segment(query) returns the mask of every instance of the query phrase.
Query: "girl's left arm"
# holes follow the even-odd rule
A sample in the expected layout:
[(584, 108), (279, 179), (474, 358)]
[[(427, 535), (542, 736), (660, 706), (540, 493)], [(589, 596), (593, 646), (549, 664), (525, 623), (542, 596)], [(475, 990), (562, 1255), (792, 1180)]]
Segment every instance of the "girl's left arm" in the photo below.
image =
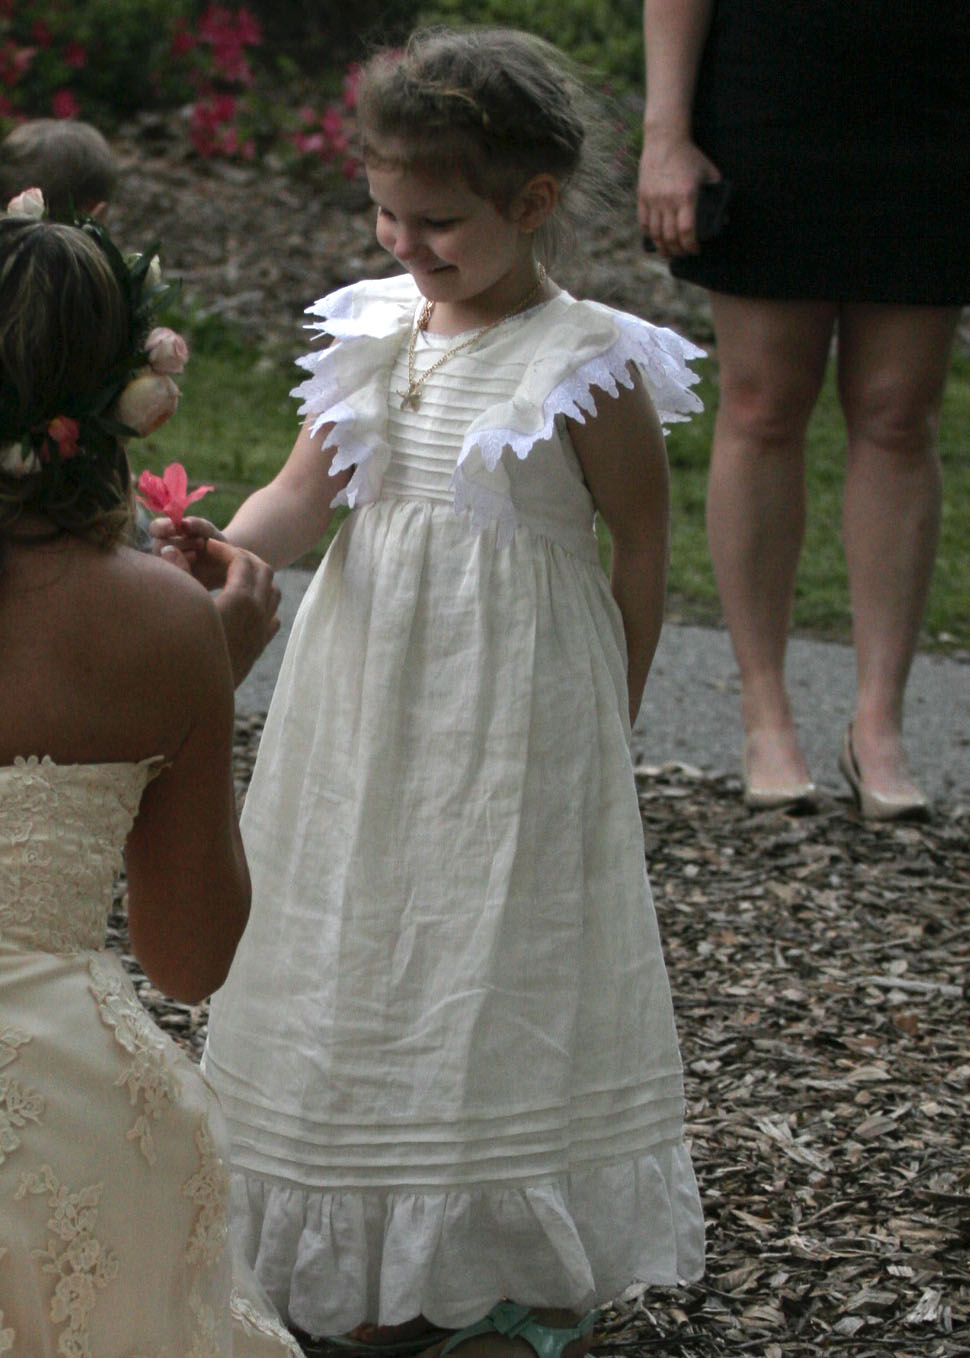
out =
[(596, 414), (584, 423), (568, 420), (570, 435), (593, 500), (612, 537), (611, 588), (622, 617), (628, 655), (628, 689), (631, 726), (635, 721), (662, 626), (669, 552), (669, 471), (663, 434), (657, 414), (638, 374), (634, 371), (634, 387), (620, 386), (616, 397), (599, 390), (595, 392)]

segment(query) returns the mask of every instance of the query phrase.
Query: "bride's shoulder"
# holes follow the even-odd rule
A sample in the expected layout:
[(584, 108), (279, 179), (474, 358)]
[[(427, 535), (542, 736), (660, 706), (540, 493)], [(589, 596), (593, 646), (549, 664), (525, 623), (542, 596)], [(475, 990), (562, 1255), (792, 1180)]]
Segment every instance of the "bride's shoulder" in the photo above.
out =
[(105, 600), (107, 607), (126, 619), (134, 633), (161, 633), (169, 646), (183, 638), (191, 640), (196, 632), (218, 634), (218, 617), (213, 598), (203, 586), (189, 574), (158, 557), (129, 547), (115, 548), (104, 564)]

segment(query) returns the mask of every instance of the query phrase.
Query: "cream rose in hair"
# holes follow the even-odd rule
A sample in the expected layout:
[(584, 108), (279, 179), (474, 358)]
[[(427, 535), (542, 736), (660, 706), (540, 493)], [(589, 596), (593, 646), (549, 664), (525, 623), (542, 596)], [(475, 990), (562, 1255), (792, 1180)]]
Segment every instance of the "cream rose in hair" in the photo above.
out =
[(166, 422), (175, 412), (180, 396), (179, 388), (168, 375), (146, 371), (132, 380), (120, 395), (115, 412), (119, 421), (133, 430), (140, 436), (145, 436), (153, 432)]

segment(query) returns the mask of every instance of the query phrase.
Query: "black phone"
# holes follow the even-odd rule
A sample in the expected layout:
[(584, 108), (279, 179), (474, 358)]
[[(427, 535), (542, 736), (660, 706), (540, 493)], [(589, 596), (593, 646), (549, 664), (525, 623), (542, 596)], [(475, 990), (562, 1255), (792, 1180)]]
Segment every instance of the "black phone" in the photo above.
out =
[[(721, 231), (728, 221), (728, 209), (733, 193), (733, 184), (725, 179), (703, 182), (698, 188), (695, 213), (695, 233), (698, 243), (702, 244), (716, 237)], [(650, 236), (643, 236), (643, 249), (649, 252), (655, 251), (656, 247)]]

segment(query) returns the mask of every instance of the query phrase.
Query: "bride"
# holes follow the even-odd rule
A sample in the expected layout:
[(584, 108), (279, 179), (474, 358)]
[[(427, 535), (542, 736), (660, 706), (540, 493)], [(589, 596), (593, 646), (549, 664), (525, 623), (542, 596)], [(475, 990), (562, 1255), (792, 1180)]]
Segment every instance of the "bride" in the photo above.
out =
[(231, 772), (233, 684), (275, 630), (276, 590), (256, 559), (213, 545), (210, 566), (224, 587), (216, 602), (188, 575), (121, 545), (129, 523), (132, 490), (120, 426), (140, 420), (138, 399), (171, 392), (171, 379), (152, 371), (146, 348), (154, 283), (143, 261), (128, 264), (94, 222), (73, 228), (10, 213), (0, 217), (0, 1353), (128, 1358), (297, 1354), (301, 1351), (230, 1257), (227, 1223), (226, 1139), (218, 1104), (194, 1065), (150, 1022), (117, 959), (102, 947), (113, 882), (126, 856), (131, 947), (153, 984), (183, 1002), (199, 1002), (223, 981), (248, 915), (249, 881), (237, 828)]

